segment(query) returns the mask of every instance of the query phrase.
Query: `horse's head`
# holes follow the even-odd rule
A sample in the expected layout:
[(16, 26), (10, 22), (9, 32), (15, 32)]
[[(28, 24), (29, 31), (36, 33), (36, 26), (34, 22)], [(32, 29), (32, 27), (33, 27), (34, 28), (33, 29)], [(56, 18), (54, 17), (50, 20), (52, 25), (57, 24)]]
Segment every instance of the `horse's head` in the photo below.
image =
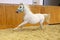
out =
[(21, 3), (16, 11), (16, 13), (22, 12), (24, 10), (24, 6), (23, 3)]

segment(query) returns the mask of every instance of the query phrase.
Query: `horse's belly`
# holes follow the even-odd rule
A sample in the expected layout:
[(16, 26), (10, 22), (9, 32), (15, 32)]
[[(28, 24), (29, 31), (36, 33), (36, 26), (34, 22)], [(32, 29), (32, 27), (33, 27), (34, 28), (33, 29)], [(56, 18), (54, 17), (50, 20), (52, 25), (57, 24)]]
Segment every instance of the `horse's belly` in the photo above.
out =
[(41, 20), (37, 19), (33, 19), (29, 20), (30, 25), (31, 24), (35, 24), (39, 22)]
[(31, 24), (35, 24), (39, 22), (30, 21), (29, 23)]

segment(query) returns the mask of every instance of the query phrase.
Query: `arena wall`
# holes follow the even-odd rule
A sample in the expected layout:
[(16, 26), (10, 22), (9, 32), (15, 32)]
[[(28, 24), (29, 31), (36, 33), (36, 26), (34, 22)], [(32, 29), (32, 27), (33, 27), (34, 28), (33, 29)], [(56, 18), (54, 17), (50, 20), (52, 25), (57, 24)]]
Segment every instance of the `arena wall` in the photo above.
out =
[[(13, 4), (0, 4), (0, 29), (11, 28), (13, 28), (20, 24), (22, 21), (23, 23), (23, 20), (24, 12), (22, 12), (18, 14), (17, 15), (16, 11), (19, 5), (15, 4), (17, 5)], [(58, 23), (60, 23), (60, 7), (58, 6), (46, 6), (34, 5), (30, 5), (30, 8), (31, 10), (34, 14), (39, 13), (48, 13), (52, 16), (50, 16), (49, 24)], [(27, 23), (29, 24), (24, 25), (27, 26), (36, 26), (40, 24), (38, 23), (34, 25)], [(45, 23), (46, 25), (46, 22)]]

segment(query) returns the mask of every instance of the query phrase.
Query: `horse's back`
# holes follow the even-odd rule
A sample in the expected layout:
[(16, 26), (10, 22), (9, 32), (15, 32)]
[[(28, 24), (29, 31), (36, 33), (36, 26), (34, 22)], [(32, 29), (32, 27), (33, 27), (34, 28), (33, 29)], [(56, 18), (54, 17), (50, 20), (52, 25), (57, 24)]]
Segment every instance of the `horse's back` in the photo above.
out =
[(40, 18), (43, 18), (45, 16), (42, 14), (34, 14)]

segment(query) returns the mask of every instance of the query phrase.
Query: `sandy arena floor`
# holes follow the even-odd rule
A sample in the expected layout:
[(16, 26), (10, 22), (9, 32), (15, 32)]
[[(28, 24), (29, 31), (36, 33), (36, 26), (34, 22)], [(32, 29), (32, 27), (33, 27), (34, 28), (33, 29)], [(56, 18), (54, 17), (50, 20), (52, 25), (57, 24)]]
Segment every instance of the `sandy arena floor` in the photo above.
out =
[(12, 29), (8, 29), (0, 30), (0, 40), (60, 40), (60, 25), (49, 25), (51, 26), (46, 26), (45, 25), (44, 30), (42, 30), (38, 27), (24, 27), (22, 31), (21, 30), (17, 30), (13, 31)]

